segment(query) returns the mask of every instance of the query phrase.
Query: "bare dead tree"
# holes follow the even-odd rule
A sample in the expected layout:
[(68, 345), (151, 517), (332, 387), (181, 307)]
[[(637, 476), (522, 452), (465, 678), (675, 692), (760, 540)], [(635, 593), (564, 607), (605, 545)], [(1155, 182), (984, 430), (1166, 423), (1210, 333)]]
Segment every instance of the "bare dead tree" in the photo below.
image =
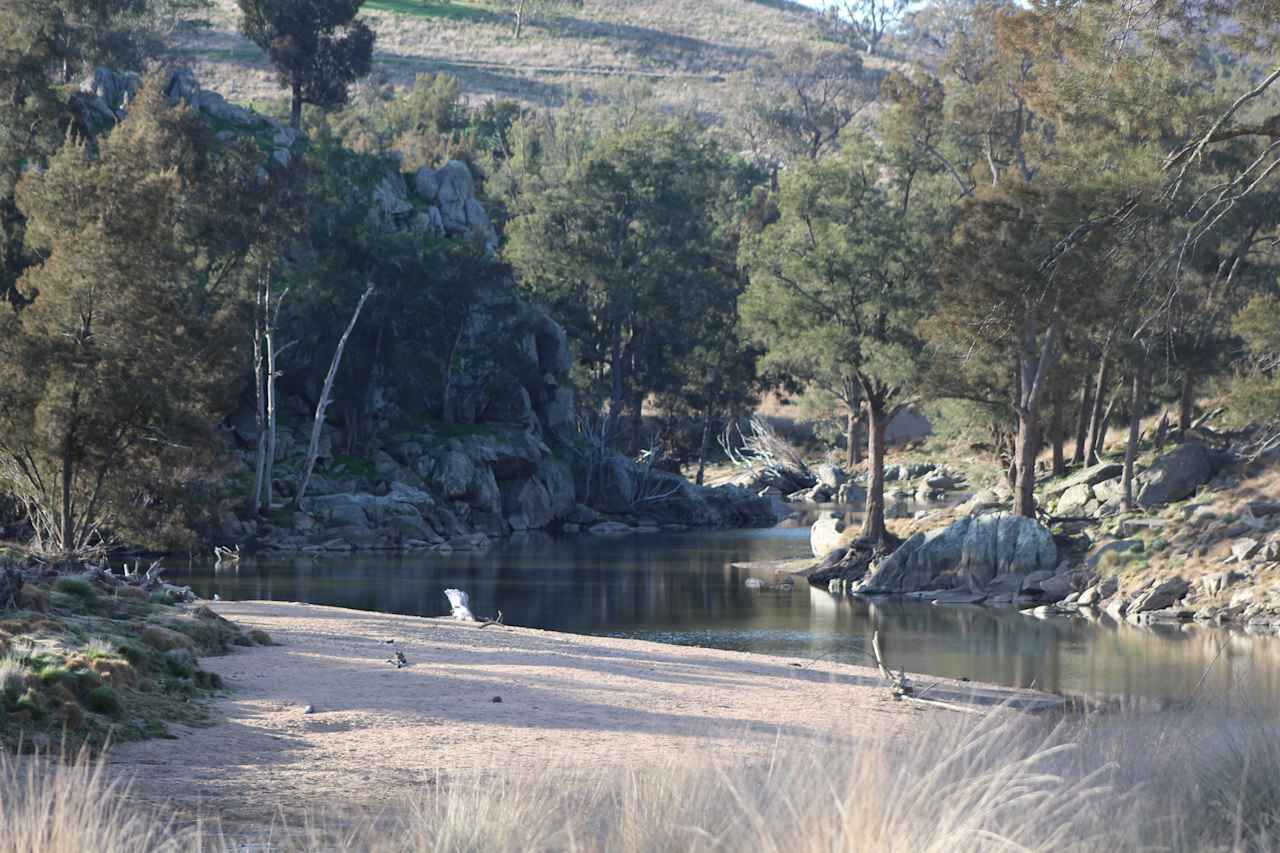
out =
[(300, 477), (294, 503), (300, 509), (312, 475), (319, 450), (320, 439), (325, 417), (325, 412), (331, 401), (332, 388), (341, 360), (345, 346), (365, 304), (375, 291), (375, 286), (371, 281), (361, 296), (349, 322), (336, 347), (332, 361), (325, 379), (313, 422), (309, 445), (303, 471)]

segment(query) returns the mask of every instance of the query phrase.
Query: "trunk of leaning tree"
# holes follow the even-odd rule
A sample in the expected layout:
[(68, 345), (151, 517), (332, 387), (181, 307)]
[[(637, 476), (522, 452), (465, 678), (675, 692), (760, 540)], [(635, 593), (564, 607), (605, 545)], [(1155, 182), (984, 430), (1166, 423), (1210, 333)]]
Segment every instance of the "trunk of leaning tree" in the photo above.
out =
[(317, 406), (312, 428), (308, 450), (302, 474), (299, 481), (294, 503), (297, 508), (301, 508), (307, 487), (311, 478), (318, 453), (321, 433), (325, 417), (325, 411), (330, 403), (332, 388), (341, 360), (344, 348), (366, 302), (374, 292), (374, 285), (370, 283), (360, 298), (348, 325), (340, 338), (323, 385), (322, 392)]
[(1099, 461), (1105, 451), (1106, 443), (1115, 408), (1120, 395), (1119, 388), (1112, 393), (1108, 401), (1099, 426), (1098, 442), (1096, 449), (1096, 454)]
[(1178, 435), (1180, 439), (1185, 439), (1186, 432), (1191, 429), (1194, 413), (1195, 382), (1196, 378), (1194, 370), (1189, 367), (1183, 372), (1179, 405)]
[(711, 428), (713, 418), (711, 410), (709, 408), (704, 414), (702, 432), (699, 453), (699, 463), (696, 478), (696, 484), (700, 486), (704, 484), (706, 464), (706, 461), (710, 446)]
[(885, 537), (885, 501), (884, 497), (885, 479), (884, 469), (888, 415), (883, 400), (867, 396), (866, 409), (868, 416), (868, 484), (861, 538), (870, 542), (881, 542)]
[(1134, 511), (1137, 507), (1133, 488), (1134, 472), (1141, 430), (1141, 418), (1146, 406), (1147, 390), (1147, 363), (1145, 353), (1135, 367), (1132, 381), (1129, 429), (1127, 438), (1122, 479), (1123, 506), (1126, 511)]

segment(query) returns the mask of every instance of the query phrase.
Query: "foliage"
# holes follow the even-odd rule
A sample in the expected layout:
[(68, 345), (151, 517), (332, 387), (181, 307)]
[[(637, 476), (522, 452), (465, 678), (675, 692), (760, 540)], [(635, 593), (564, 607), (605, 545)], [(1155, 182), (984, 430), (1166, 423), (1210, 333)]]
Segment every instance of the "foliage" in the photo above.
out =
[(280, 85), (289, 88), (292, 97), (291, 126), (300, 127), (302, 104), (307, 103), (323, 107), (339, 106), (347, 101), (350, 83), (370, 72), (375, 34), (365, 21), (356, 16), (364, 0), (236, 0), (241, 13), (240, 28), (242, 33), (266, 52), (277, 71)]
[(1240, 423), (1257, 422), (1268, 425), (1273, 429), (1280, 427), (1280, 298), (1274, 294), (1254, 296), (1233, 320), (1233, 331), (1244, 341), (1249, 358), (1230, 386), (1230, 398), (1233, 417)]
[[(796, 158), (815, 159), (838, 147), (842, 133), (875, 97), (875, 82), (864, 69), (860, 57), (851, 50), (831, 47), (814, 48), (802, 42), (787, 47), (769, 74), (762, 66), (738, 75), (735, 85), (740, 103), (735, 113), (736, 128), (756, 158), (768, 163), (777, 163)], [(770, 86), (764, 82), (771, 75), (777, 82)]]
[(98, 145), (98, 157), (89, 160), (85, 143), (69, 142), (52, 158), (45, 173), (28, 172), (17, 188), (18, 205), (27, 220), (28, 240), (39, 249), (42, 261), (24, 272), (18, 287), (33, 300), (0, 343), (0, 354), (9, 367), (0, 379), (0, 473), (4, 488), (19, 497), (35, 529), (37, 546), (52, 552), (76, 551), (99, 541), (108, 531), (148, 542), (156, 519), (176, 509), (166, 491), (180, 472), (196, 471), (216, 445), (211, 429), (236, 384), (242, 319), (236, 284), (255, 237), (267, 190), (256, 178), (258, 151), (218, 142), (190, 109), (170, 107), (153, 80), (134, 101), (130, 117)]
[(403, 156), (402, 166), (411, 172), (422, 166), (437, 168), (452, 158), (472, 162), (487, 157), (502, 157), (507, 149), (509, 130), (522, 111), (519, 105), (509, 101), (489, 101), (477, 109), (469, 109), (461, 94), (461, 85), (456, 77), (442, 73), (418, 75), (410, 89), (398, 90), (388, 86), (369, 90), (347, 108), (326, 117), (331, 132), (343, 146), (357, 153), (382, 154), (394, 150)]
[(577, 340), (583, 388), (589, 401), (610, 400), (609, 441), (617, 438), (618, 421), (625, 409), (637, 415), (645, 396), (672, 386), (671, 368), (696, 345), (704, 323), (736, 285), (726, 235), (719, 230), (715, 210), (729, 173), (723, 153), (687, 122), (666, 122), (644, 119), (621, 131), (607, 131), (591, 144), (570, 146), (577, 154), (557, 165), (557, 172), (535, 171), (519, 190), (508, 232), (507, 257), (520, 272), (529, 295), (552, 306)]

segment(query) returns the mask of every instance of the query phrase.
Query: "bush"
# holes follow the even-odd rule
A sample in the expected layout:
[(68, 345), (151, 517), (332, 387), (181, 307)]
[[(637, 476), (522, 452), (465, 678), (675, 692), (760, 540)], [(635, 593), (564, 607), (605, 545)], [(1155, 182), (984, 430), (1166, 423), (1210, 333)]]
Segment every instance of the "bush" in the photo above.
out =
[(86, 705), (90, 710), (100, 714), (113, 715), (117, 714), (121, 711), (122, 707), (118, 694), (111, 687), (101, 686), (91, 690), (86, 698)]
[(82, 578), (68, 577), (57, 578), (53, 586), (54, 591), (80, 598), (86, 601), (96, 598), (96, 593), (91, 584)]

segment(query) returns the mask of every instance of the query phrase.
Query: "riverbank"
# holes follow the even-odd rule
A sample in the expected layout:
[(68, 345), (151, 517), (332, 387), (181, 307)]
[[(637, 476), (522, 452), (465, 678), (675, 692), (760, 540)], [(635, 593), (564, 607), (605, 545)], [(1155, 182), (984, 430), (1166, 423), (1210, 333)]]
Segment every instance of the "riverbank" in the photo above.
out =
[[(507, 774), (555, 774), (569, 778), (610, 768), (631, 771), (660, 766), (683, 752), (731, 764), (766, 762), (781, 744), (907, 735), (927, 719), (953, 712), (895, 701), (873, 668), (523, 629), (283, 603), (212, 603), (219, 615), (271, 635), (275, 644), (201, 662), (227, 684), (231, 692), (212, 706), (222, 724), (180, 731), (180, 740), (124, 744), (109, 753), (112, 773), (135, 778), (135, 799), (189, 816), (219, 817), (229, 825), (263, 825), (280, 812), (296, 815), (341, 804), (359, 812), (390, 807), (449, 778)], [(972, 708), (995, 705), (1056, 706), (1057, 700), (1042, 694), (943, 680), (929, 696)], [(396, 668), (395, 652), (404, 654), (408, 666)]]

